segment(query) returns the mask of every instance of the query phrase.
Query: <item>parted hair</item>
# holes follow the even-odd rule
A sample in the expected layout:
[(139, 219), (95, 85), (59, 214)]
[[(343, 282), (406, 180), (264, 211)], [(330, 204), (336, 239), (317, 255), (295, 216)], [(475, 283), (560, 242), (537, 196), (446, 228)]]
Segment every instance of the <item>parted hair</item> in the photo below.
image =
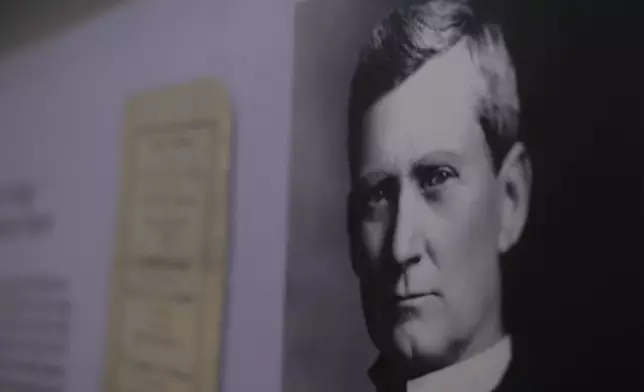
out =
[(375, 28), (368, 43), (361, 51), (350, 87), (349, 100), (349, 134), (348, 143), (350, 164), (353, 170), (360, 154), (363, 120), (366, 113), (378, 100), (401, 84), (425, 63), (447, 51), (459, 42), (465, 40), (473, 63), (481, 78), (477, 101), (478, 119), (489, 147), (494, 166), (498, 169), (509, 149), (518, 137), (520, 107), (514, 66), (506, 46), (500, 26), (491, 19), (486, 9), (475, 6), (476, 2), (461, 0), (412, 0), (394, 10)]

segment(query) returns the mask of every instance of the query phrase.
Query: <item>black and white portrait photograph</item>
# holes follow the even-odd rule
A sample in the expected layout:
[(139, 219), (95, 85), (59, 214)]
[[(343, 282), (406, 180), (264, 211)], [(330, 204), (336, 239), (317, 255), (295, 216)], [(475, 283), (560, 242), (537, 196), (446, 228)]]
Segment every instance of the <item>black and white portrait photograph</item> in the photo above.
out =
[(602, 390), (643, 390), (644, 276), (641, 250), (643, 213), (642, 105), (637, 27), (626, 16), (636, 11), (619, 2), (470, 0), (308, 0), (297, 4), (288, 255), (283, 366), (283, 391), (476, 392)]

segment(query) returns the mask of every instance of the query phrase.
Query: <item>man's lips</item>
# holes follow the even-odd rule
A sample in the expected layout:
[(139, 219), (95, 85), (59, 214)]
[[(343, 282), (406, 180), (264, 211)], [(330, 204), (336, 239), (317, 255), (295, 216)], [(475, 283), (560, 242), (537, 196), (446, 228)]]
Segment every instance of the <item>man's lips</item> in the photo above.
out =
[(399, 294), (394, 295), (394, 301), (397, 303), (401, 303), (414, 302), (425, 297), (434, 296), (440, 296), (439, 292), (433, 291), (427, 291), (429, 292), (412, 293), (401, 295), (397, 295)]

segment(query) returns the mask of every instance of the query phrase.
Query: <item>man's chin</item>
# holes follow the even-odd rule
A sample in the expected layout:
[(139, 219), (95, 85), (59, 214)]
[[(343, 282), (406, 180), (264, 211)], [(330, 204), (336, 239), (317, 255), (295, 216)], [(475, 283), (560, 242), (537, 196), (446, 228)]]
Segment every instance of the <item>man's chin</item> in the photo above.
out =
[(451, 340), (445, 330), (441, 328), (432, 328), (417, 322), (410, 321), (402, 325), (397, 326), (393, 332), (393, 344), (397, 353), (404, 362), (424, 367), (438, 368), (448, 366), (458, 356), (456, 351), (454, 345), (450, 344)]

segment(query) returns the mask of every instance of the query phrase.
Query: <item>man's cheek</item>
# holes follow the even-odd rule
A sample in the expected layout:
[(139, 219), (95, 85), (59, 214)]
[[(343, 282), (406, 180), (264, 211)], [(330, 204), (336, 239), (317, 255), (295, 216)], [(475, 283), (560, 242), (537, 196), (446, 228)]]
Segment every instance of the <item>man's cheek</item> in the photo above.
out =
[(444, 229), (449, 232), (450, 246), (455, 254), (461, 253), (465, 261), (474, 262), (478, 258), (477, 254), (494, 243), (493, 239), (498, 228), (496, 222), (494, 207), (488, 198), (475, 192), (471, 192), (468, 198), (461, 194), (459, 198), (455, 198), (453, 203), (444, 211), (445, 219), (445, 225)]
[(362, 241), (364, 245), (371, 262), (373, 262), (380, 258), (384, 245), (384, 240), (386, 229), (384, 222), (364, 222), (362, 229)]

